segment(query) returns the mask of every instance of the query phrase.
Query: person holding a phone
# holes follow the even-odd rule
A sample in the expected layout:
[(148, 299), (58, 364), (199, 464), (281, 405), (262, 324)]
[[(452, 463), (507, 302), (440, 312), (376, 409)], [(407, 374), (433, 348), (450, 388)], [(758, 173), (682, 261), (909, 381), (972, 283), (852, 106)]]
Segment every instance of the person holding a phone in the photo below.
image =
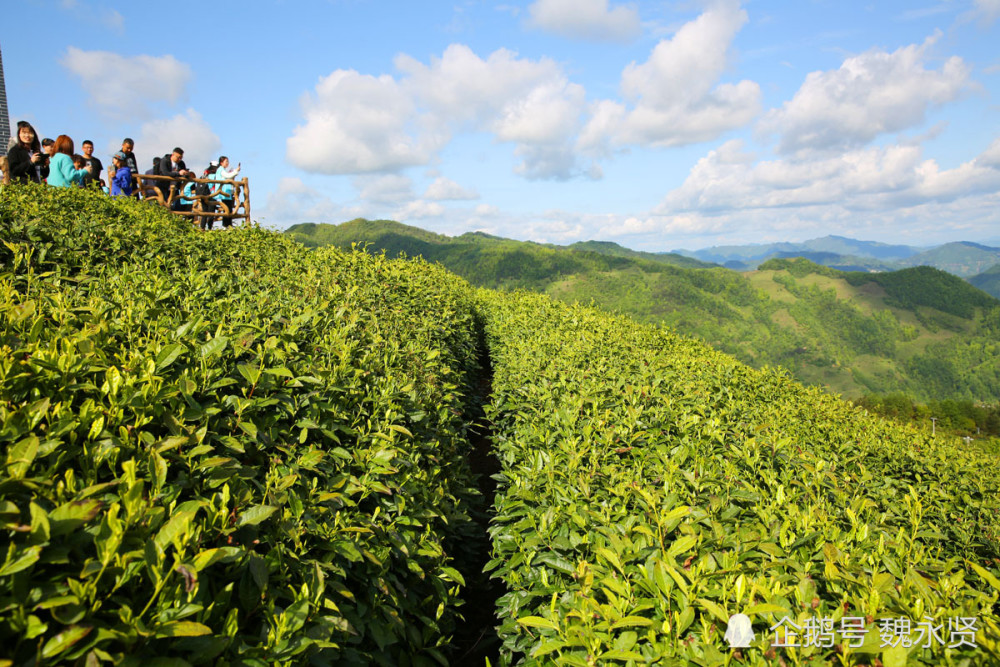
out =
[[(220, 203), (224, 204), (230, 215), (235, 213), (235, 208), (234, 189), (232, 184), (225, 183), (218, 186), (216, 190), (219, 194), (215, 197)], [(230, 162), (228, 156), (220, 156), (218, 163), (218, 168), (213, 178), (220, 181), (231, 180), (241, 171), (241, 165), (239, 162), (234, 170), (229, 169)], [(229, 227), (233, 224), (231, 217), (223, 217), (222, 221), (223, 227)]]
[(38, 136), (31, 124), (26, 121), (19, 121), (17, 125), (16, 142), (8, 151), (7, 155), (11, 179), (16, 180), (40, 183), (43, 177), (42, 170), (47, 157), (42, 151)]

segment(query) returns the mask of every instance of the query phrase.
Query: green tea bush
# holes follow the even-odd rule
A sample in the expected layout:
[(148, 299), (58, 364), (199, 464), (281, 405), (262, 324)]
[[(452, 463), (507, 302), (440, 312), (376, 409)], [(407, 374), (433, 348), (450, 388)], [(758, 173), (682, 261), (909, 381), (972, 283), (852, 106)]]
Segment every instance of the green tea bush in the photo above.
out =
[(0, 664), (172, 665), (363, 664), (406, 665), (440, 664), (457, 619), (463, 580), (455, 557), (471, 529), (470, 505), (476, 493), (465, 463), (467, 391), (478, 369), (474, 295), (466, 283), (434, 266), (330, 249), (312, 252), (285, 237), (255, 228), (205, 234), (154, 206), (67, 189), (9, 185), (0, 192), (0, 574)]
[[(931, 439), (928, 434), (871, 416), (815, 389), (805, 389), (780, 372), (753, 370), (699, 343), (588, 308), (559, 305), (540, 295), (480, 292), (494, 374), (491, 411), (503, 473), (495, 504), (492, 571), (509, 589), (498, 605), (505, 661), (528, 665), (763, 664), (810, 665), (992, 665), (1000, 663), (1000, 628), (996, 619), (1000, 592), (1000, 467), (996, 458), (969, 451), (954, 439)], [(976, 647), (881, 645), (880, 620), (904, 618), (943, 627), (946, 642), (951, 617), (977, 618)], [(830, 646), (775, 647), (771, 626), (786, 617), (800, 626), (826, 618), (838, 629), (844, 618), (864, 618), (868, 632), (859, 649), (838, 637)], [(729, 617), (740, 612), (751, 618), (757, 636), (751, 647), (732, 651), (723, 639)]]

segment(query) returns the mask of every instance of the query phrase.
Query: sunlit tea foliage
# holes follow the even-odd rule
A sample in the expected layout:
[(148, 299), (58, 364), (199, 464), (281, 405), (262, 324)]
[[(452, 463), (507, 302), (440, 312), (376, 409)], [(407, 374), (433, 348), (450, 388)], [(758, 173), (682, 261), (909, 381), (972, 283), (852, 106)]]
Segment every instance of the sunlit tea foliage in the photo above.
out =
[[(816, 389), (805, 389), (780, 372), (753, 370), (697, 342), (592, 309), (557, 304), (542, 295), (481, 292), (494, 374), (492, 414), (504, 476), (495, 504), (492, 571), (510, 588), (500, 605), (501, 631), (508, 654), (528, 656), (524, 664), (774, 664), (871, 664), (876, 657), (886, 665), (996, 664), (1000, 657), (1000, 629), (997, 624), (1000, 562), (1000, 466), (947, 440), (931, 440), (928, 434), (874, 418)], [(945, 624), (950, 617), (978, 617), (978, 648), (881, 648), (878, 619), (903, 617)], [(832, 648), (773, 648), (770, 627), (785, 616), (802, 627), (808, 619), (865, 617), (870, 631), (862, 651), (838, 643)], [(729, 616), (748, 614), (757, 634), (751, 648), (732, 653), (723, 638)]]
[(312, 656), (315, 664), (440, 664), (455, 622), (462, 578), (452, 562), (469, 528), (470, 477), (464, 463), (466, 386), (476, 368), (473, 304), (468, 284), (438, 268), (334, 250), (314, 251), (259, 228), (203, 234), (157, 207), (55, 188), (7, 187), (0, 195), (0, 446), (5, 467), (0, 475), (0, 654), (20, 664), (151, 664), (152, 657), (184, 659), (163, 664), (253, 665), (302, 663)]

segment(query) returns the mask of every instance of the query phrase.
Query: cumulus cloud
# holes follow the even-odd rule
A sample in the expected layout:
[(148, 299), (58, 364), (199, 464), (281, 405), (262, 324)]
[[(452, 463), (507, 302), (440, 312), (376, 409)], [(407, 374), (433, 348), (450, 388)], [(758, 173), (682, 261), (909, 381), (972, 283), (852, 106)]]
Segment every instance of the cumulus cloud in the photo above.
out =
[(190, 66), (177, 60), (171, 55), (157, 57), (145, 55), (127, 57), (107, 51), (86, 51), (70, 46), (60, 63), (80, 79), (89, 101), (105, 115), (116, 120), (127, 120), (135, 118), (149, 118), (152, 114), (151, 105), (160, 102), (174, 104), (184, 99), (187, 85), (192, 75)]
[(169, 152), (175, 147), (181, 147), (184, 151), (184, 160), (190, 169), (199, 173), (212, 160), (218, 157), (222, 146), (221, 140), (199, 113), (189, 108), (185, 113), (178, 114), (170, 118), (149, 121), (143, 124), (138, 135), (135, 139), (137, 153), (150, 157), (150, 165), (152, 156), (161, 156)]
[(492, 132), (498, 140), (513, 143), (524, 162), (520, 169), (533, 176), (560, 179), (584, 168), (574, 161), (547, 159), (558, 148), (570, 153), (585, 105), (584, 88), (569, 81), (555, 61), (523, 59), (503, 48), (483, 60), (467, 46), (455, 44), (426, 64), (402, 54), (395, 61), (400, 77), (364, 75), (354, 71), (338, 70), (326, 77), (301, 101), (305, 120), (287, 141), (287, 157), (291, 163), (307, 171), (332, 174), (390, 172), (411, 166), (428, 164), (457, 130)]
[(563, 243), (581, 240), (584, 233), (584, 225), (575, 218), (576, 214), (563, 214), (559, 212), (549, 212), (546, 217), (550, 219), (536, 220), (530, 220), (521, 228), (519, 236), (540, 243)]
[(1000, 169), (1000, 136), (990, 144), (991, 145), (976, 158), (975, 162), (977, 166), (990, 167)]
[[(524, 159), (517, 171), (536, 178), (569, 178), (582, 170), (571, 147), (580, 127), (585, 106), (585, 92), (582, 86), (569, 81), (557, 63), (545, 58), (536, 61), (520, 58), (512, 51), (499, 49), (483, 60), (465, 45), (453, 44), (448, 47), (440, 58), (434, 58), (426, 65), (406, 55), (396, 58), (396, 67), (406, 75), (403, 84), (440, 122), (456, 129), (465, 128), (493, 133), (499, 141), (516, 143), (516, 153)], [(551, 155), (557, 151), (572, 155), (572, 159), (552, 160)]]
[(446, 213), (446, 208), (441, 204), (437, 202), (430, 202), (419, 199), (408, 203), (404, 206), (396, 210), (392, 215), (393, 219), (406, 222), (404, 221), (415, 219), (440, 218)]
[(338, 222), (365, 216), (365, 211), (359, 207), (342, 207), (318, 191), (306, 185), (301, 179), (293, 177), (284, 177), (279, 181), (276, 189), (269, 194), (261, 211), (261, 216), (267, 223), (286, 224), (305, 222)]
[(734, 140), (711, 152), (694, 166), (683, 185), (667, 195), (657, 212), (663, 214), (690, 212), (709, 213), (734, 210), (796, 208), (830, 206), (849, 211), (878, 211), (913, 206), (932, 201), (946, 202), (983, 193), (1000, 187), (1000, 171), (992, 166), (995, 149), (992, 145), (979, 157), (950, 170), (942, 170), (935, 160), (924, 158), (920, 146), (904, 145), (851, 150), (840, 154), (801, 156), (785, 159), (759, 161), (743, 151), (741, 142)]
[(628, 41), (638, 36), (641, 31), (638, 13), (634, 6), (621, 5), (611, 8), (607, 0), (536, 0), (528, 9), (529, 13), (528, 26), (552, 32), (569, 38), (600, 41)]
[(476, 216), (483, 217), (495, 217), (500, 214), (500, 209), (494, 205), (484, 203), (478, 205), (473, 209)]
[(759, 113), (761, 92), (758, 83), (746, 80), (735, 83), (718, 83), (727, 65), (727, 57), (732, 40), (748, 19), (736, 0), (724, 0), (711, 6), (694, 20), (685, 24), (670, 38), (659, 42), (645, 63), (628, 65), (622, 73), (621, 90), (628, 104), (606, 100), (594, 104), (590, 121), (580, 135), (580, 147), (605, 155), (613, 144), (632, 144), (660, 147), (675, 146), (708, 141), (727, 131), (746, 125)]
[(952, 56), (938, 69), (926, 68), (927, 52), (936, 40), (935, 35), (920, 45), (910, 45), (889, 53), (877, 49), (846, 59), (838, 70), (810, 73), (796, 95), (780, 109), (771, 110), (761, 122), (763, 132), (780, 134), (779, 151), (785, 153), (804, 150), (847, 149), (863, 145), (881, 134), (900, 131), (923, 122), (928, 108), (955, 100), (968, 85), (970, 68), (960, 57)]
[(454, 181), (443, 177), (439, 177), (429, 185), (424, 195), (424, 199), (435, 200), (474, 200), (479, 198), (479, 194), (473, 189), (465, 188)]
[[(655, 47), (646, 62), (625, 67), (620, 81), (624, 100), (588, 100), (584, 87), (569, 80), (560, 65), (549, 58), (529, 59), (502, 48), (482, 58), (466, 45), (453, 44), (426, 62), (402, 53), (393, 61), (398, 74), (374, 76), (337, 69), (301, 99), (304, 120), (287, 141), (287, 160), (306, 171), (331, 174), (396, 172), (407, 167), (430, 164), (456, 132), (488, 132), (498, 141), (514, 145), (515, 172), (529, 179), (602, 178), (599, 161), (634, 146), (668, 147), (713, 140), (725, 132), (748, 124), (760, 111), (760, 87), (753, 81), (721, 82), (733, 38), (748, 19), (737, 0), (719, 0)], [(610, 8), (605, 0), (589, 0), (572, 5), (580, 16), (633, 16), (634, 10), (623, 7)], [(541, 0), (532, 6), (537, 16), (557, 16), (569, 11), (563, 1)]]
[(396, 174), (388, 174), (384, 175), (371, 175), (359, 177), (355, 181), (355, 186), (358, 190), (360, 198), (367, 201), (380, 204), (395, 204), (414, 199), (413, 183), (410, 178)]
[(343, 174), (388, 171), (414, 165), (425, 164), (447, 139), (426, 127), (420, 127), (420, 118), (412, 98), (393, 77), (364, 75), (352, 70), (338, 70), (320, 80), (314, 91), (304, 96), (301, 102), (306, 122), (296, 127), (286, 144), (288, 160), (294, 165), (311, 172), (330, 174)]

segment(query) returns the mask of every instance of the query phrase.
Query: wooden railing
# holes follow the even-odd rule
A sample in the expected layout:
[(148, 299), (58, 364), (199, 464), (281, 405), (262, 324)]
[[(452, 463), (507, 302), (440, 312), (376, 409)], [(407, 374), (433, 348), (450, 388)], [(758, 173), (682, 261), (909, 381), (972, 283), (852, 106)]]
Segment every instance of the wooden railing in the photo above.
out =
[[(192, 222), (199, 223), (204, 217), (222, 221), (229, 220), (235, 221), (240, 220), (250, 221), (250, 205), (248, 180), (219, 180), (195, 178), (191, 179), (145, 174), (134, 174), (134, 192), (140, 200), (153, 201), (170, 209), (177, 215), (192, 218)], [(189, 197), (184, 196), (182, 191), (187, 182), (206, 183), (216, 192), (207, 195), (193, 195)], [(174, 208), (181, 198), (193, 202), (191, 211), (179, 211)], [(221, 188), (224, 184), (233, 186), (231, 197), (232, 207), (223, 198)]]

